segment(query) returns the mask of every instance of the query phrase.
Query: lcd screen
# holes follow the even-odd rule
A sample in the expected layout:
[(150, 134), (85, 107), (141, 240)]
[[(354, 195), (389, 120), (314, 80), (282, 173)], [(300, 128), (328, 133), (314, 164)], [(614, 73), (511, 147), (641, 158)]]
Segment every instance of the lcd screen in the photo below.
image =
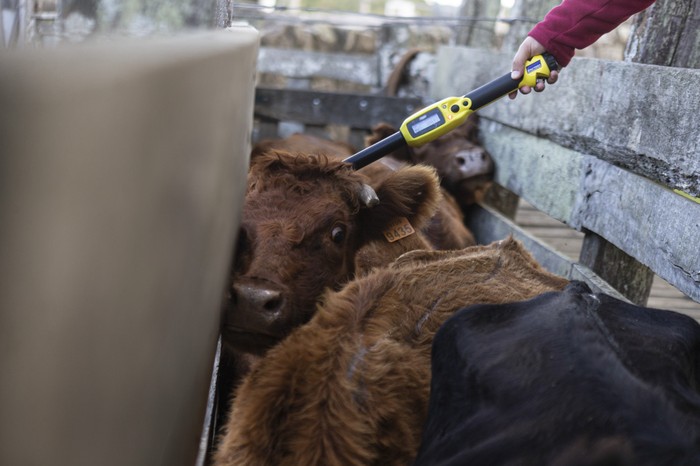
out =
[(434, 109), (434, 110), (424, 115), (423, 117), (416, 120), (408, 125), (410, 131), (412, 136), (416, 137), (424, 133), (427, 129), (432, 129), (444, 123), (442, 115), (438, 109)]

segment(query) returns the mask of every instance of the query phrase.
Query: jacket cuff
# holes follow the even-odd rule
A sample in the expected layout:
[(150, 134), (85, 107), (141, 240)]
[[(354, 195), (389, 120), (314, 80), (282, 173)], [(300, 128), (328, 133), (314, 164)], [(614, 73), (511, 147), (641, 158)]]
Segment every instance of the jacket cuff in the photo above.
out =
[(538, 23), (528, 34), (528, 35), (538, 41), (549, 53), (553, 55), (560, 67), (564, 67), (567, 66), (573, 57), (575, 52), (575, 48), (565, 46), (560, 43), (549, 40), (550, 35)]

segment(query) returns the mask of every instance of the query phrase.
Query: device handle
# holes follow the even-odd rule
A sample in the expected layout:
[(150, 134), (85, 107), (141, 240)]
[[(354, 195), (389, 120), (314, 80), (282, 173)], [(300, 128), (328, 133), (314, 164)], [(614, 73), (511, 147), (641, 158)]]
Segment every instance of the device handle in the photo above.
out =
[(472, 104), (471, 109), (475, 111), (484, 106), (489, 104), (505, 95), (519, 88), (521, 79), (512, 79), (510, 72), (490, 82), (485, 84), (474, 90), (468, 93), (463, 97), (471, 99)]
[(351, 163), (353, 169), (357, 170), (406, 145), (406, 142), (400, 130), (353, 155), (343, 160), (344, 162)]
[(472, 103), (471, 109), (475, 111), (484, 106), (526, 85), (530, 86), (534, 86), (538, 79), (546, 78), (550, 76), (551, 71), (558, 70), (558, 64), (552, 55), (546, 52), (530, 59), (525, 65), (523, 76), (519, 79), (512, 79), (510, 73), (504, 75), (468, 93), (464, 97), (470, 99)]

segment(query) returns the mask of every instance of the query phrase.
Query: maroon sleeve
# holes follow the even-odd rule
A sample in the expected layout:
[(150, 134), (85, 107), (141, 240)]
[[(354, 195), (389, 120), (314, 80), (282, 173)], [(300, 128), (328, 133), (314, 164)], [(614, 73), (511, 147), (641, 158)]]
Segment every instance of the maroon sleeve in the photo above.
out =
[(553, 8), (528, 34), (542, 44), (546, 50), (556, 58), (560, 66), (567, 66), (574, 54), (575, 49), (582, 49), (594, 43), (600, 36), (611, 31), (632, 15), (643, 10), (652, 4), (655, 0), (564, 0), (561, 4)]

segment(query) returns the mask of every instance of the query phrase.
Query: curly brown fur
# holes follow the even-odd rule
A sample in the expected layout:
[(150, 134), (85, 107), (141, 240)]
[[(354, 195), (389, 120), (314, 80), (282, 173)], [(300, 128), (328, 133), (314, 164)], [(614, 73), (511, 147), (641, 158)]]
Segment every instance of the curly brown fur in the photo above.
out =
[(260, 141), (254, 145), (251, 154), (251, 160), (274, 150), (282, 150), (292, 153), (317, 154), (323, 154), (335, 157), (346, 157), (352, 155), (356, 150), (350, 145), (342, 142), (330, 140), (306, 134), (296, 133), (284, 139), (268, 139)]
[[(423, 233), (441, 200), (439, 184), (434, 169), (419, 166), (390, 171), (374, 184), (380, 203), (372, 207), (366, 207), (359, 193), (371, 180), (334, 156), (291, 153), (280, 150), (271, 150), (254, 158), (249, 171), (247, 190), (222, 334), (227, 348), (237, 353), (236, 358), (249, 353), (259, 356), (286, 336), (293, 328), (311, 319), (316, 304), (326, 289), (338, 289), (356, 274), (362, 274), (373, 267), (387, 264), (406, 251), (432, 247)], [(392, 243), (388, 243), (382, 232), (400, 217), (405, 218), (413, 225), (416, 233)], [(340, 236), (335, 236), (338, 229), (342, 230)]]
[(216, 457), (217, 466), (250, 465), (405, 465), (411, 462), (416, 452), (426, 414), (430, 379), (430, 348), (433, 336), (441, 324), (458, 309), (473, 303), (499, 303), (525, 299), (544, 292), (563, 288), (568, 282), (543, 270), (517, 241), (509, 239), (491, 245), (468, 248), (460, 251), (416, 251), (403, 256), (389, 267), (376, 270), (364, 277), (351, 282), (339, 292), (327, 294), (309, 323), (296, 329), (288, 338), (268, 352), (236, 392), (236, 402)]

